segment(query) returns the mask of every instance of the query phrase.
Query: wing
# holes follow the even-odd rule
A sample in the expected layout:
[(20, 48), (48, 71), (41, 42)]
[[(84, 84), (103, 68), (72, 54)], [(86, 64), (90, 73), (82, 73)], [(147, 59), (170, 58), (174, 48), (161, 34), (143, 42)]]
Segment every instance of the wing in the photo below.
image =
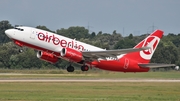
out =
[(137, 64), (142, 68), (155, 68), (164, 67), (177, 66), (174, 64), (165, 64), (151, 63), (145, 63), (147, 64), (139, 63), (141, 64)]
[(84, 58), (87, 59), (96, 59), (100, 58), (113, 57), (117, 57), (117, 55), (126, 54), (127, 53), (140, 51), (150, 49), (150, 47), (144, 47), (140, 48), (133, 48), (125, 49), (115, 50), (111, 50), (97, 51), (88, 51), (82, 52)]

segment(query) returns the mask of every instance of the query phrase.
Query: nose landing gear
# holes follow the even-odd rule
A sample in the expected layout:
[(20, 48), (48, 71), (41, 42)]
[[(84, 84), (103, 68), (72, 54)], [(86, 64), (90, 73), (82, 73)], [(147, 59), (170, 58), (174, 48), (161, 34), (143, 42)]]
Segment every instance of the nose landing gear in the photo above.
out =
[(19, 53), (22, 53), (23, 51), (23, 49), (21, 47), (19, 50)]

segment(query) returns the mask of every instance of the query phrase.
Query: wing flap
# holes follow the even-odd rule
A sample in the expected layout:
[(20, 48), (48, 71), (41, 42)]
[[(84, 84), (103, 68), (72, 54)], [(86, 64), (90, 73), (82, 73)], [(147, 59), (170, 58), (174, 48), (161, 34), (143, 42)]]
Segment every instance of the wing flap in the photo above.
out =
[(155, 68), (164, 67), (177, 66), (174, 64), (165, 64), (151, 63), (147, 63), (149, 64), (145, 63), (147, 64), (139, 63), (138, 65), (142, 68)]

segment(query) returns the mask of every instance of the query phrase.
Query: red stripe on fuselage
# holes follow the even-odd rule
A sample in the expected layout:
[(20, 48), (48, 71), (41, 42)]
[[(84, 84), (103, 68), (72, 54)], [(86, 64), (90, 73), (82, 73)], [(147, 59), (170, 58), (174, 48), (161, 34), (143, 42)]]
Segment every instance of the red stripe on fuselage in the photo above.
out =
[(42, 51), (46, 51), (46, 52), (55, 54), (56, 56), (60, 56), (60, 53), (52, 51), (52, 50), (47, 49), (34, 45), (21, 41), (14, 39), (13, 38), (14, 42), (17, 42), (23, 45), (24, 46), (30, 47), (31, 48)]
[(123, 57), (118, 60), (106, 60), (94, 61), (93, 60), (92, 65), (94, 64), (95, 67), (106, 70), (112, 71), (127, 72), (148, 72), (149, 70), (149, 68), (143, 68), (139, 67), (138, 62), (139, 61), (129, 59), (125, 57)]

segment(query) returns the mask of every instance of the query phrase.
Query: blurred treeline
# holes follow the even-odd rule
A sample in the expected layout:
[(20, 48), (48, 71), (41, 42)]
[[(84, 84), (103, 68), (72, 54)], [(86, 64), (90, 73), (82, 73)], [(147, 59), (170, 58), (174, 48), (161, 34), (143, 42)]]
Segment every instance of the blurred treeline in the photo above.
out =
[[(55, 64), (48, 63), (39, 59), (35, 56), (37, 51), (26, 47), (24, 47), (24, 51), (23, 53), (19, 53), (19, 47), (14, 44), (5, 34), (4, 31), (7, 29), (15, 27), (11, 25), (9, 21), (1, 21), (0, 24), (0, 68), (9, 69), (30, 69), (34, 68), (38, 69), (42, 69), (46, 68), (51, 69), (57, 68), (61, 69), (65, 69), (69, 62), (62, 60)], [(37, 28), (49, 31), (68, 37), (87, 43), (93, 45), (103, 48), (107, 49), (116, 49), (131, 48), (133, 47), (142, 40), (146, 37), (147, 37), (148, 33), (144, 33), (143, 35), (135, 36), (134, 35), (130, 33), (129, 35), (124, 37), (121, 33), (117, 33), (115, 29), (112, 33), (102, 33), (104, 32), (100, 31), (97, 33), (93, 32), (89, 32), (89, 30), (84, 27), (74, 26), (70, 27), (67, 29), (62, 28), (55, 31), (53, 31), (49, 29), (45, 26), (40, 26), (40, 25), (35, 28)], [(180, 65), (180, 38), (180, 34), (169, 33), (164, 36), (163, 37), (155, 52), (151, 61), (151, 62), (162, 63), (172, 63), (178, 65)], [(76, 67), (80, 67), (78, 64)]]

